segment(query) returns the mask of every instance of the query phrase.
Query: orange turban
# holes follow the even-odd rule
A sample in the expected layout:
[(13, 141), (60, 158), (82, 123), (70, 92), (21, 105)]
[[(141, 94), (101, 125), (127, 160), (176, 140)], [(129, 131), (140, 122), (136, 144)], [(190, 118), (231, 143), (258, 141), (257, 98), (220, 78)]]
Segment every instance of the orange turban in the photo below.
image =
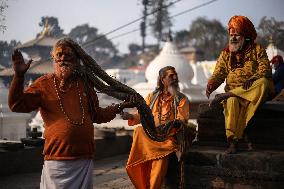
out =
[(253, 24), (248, 18), (244, 16), (239, 16), (238, 15), (231, 17), (231, 18), (228, 23), (228, 31), (232, 28), (234, 28), (238, 33), (242, 35), (246, 38), (251, 38), (249, 39), (255, 40), (257, 36), (257, 34), (255, 28)]

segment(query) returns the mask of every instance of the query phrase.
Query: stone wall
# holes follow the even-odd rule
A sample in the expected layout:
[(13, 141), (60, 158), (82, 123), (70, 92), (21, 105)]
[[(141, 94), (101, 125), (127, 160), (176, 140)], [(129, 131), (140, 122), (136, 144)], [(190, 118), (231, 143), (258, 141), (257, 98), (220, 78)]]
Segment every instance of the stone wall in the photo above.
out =
[[(42, 147), (29, 147), (21, 145), (20, 146), (18, 142), (13, 145), (11, 144), (8, 148), (7, 145), (0, 145), (0, 177), (14, 174), (18, 174), (34, 172), (40, 172), (43, 164)], [(131, 144), (131, 140), (132, 140), (130, 136), (118, 136), (110, 138), (104, 139), (105, 138), (99, 139), (95, 139), (96, 149), (95, 156), (95, 160), (96, 160), (121, 154), (128, 154), (130, 150)]]
[(201, 189), (267, 189), (274, 189), (281, 188), (284, 183), (284, 151), (261, 151), (247, 152), (243, 151), (237, 154), (229, 155), (223, 153), (224, 149), (223, 148), (205, 147), (198, 146), (193, 148), (186, 158), (186, 188)]

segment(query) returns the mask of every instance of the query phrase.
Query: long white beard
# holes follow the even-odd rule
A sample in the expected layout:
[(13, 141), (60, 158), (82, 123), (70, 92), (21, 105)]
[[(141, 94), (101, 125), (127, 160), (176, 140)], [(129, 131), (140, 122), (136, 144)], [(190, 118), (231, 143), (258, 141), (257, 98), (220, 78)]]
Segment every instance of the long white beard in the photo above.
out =
[(231, 42), (230, 40), (229, 45), (229, 51), (231, 52), (235, 52), (239, 51), (242, 47), (244, 43), (244, 40), (242, 40), (238, 42)]
[(173, 84), (168, 87), (168, 91), (171, 95), (175, 96), (173, 95), (176, 95), (179, 90), (179, 88), (178, 84)]
[(59, 86), (59, 90), (63, 92), (67, 91), (66, 90), (66, 85), (68, 81), (68, 80), (72, 79), (73, 73), (74, 73), (73, 70), (75, 68), (68, 66), (60, 66), (59, 64), (55, 64), (54, 67), (54, 72), (57, 78), (59, 78), (60, 81)]
[(55, 64), (55, 73), (57, 77), (61, 79), (66, 81), (67, 80), (73, 75), (73, 68), (66, 66), (61, 66), (57, 64)]

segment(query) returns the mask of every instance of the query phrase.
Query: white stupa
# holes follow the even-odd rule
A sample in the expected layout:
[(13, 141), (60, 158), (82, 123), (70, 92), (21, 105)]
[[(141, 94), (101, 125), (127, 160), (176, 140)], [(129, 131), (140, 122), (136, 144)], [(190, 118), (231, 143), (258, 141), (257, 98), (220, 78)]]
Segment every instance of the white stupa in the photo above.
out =
[(268, 58), (270, 61), (274, 56), (278, 55), (282, 55), (280, 56), (284, 57), (284, 52), (279, 49), (278, 50), (276, 46), (275, 46), (273, 41), (272, 38), (269, 40), (269, 45), (267, 46), (266, 51)]
[(147, 82), (142, 82), (137, 84), (132, 87), (144, 97), (151, 92), (155, 90), (157, 83), (158, 74), (160, 69), (167, 66), (174, 66), (178, 74), (179, 80), (179, 84), (181, 91), (186, 94), (191, 102), (198, 102), (207, 101), (206, 97), (204, 93), (205, 88), (199, 85), (195, 85), (191, 82), (194, 76), (194, 72), (192, 67), (185, 58), (179, 51), (174, 43), (169, 39), (165, 44), (159, 55), (151, 62), (149, 64), (145, 71), (145, 75)]

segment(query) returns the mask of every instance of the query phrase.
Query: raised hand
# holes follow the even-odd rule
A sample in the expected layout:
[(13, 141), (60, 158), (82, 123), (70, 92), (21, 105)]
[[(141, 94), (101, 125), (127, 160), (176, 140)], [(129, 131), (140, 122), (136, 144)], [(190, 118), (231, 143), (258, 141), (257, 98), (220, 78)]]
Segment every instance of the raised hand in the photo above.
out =
[(14, 70), (16, 75), (18, 76), (22, 76), (26, 73), (29, 68), (31, 63), (34, 60), (30, 59), (26, 64), (25, 62), (21, 52), (17, 49), (15, 49), (12, 54), (12, 60), (13, 68)]

